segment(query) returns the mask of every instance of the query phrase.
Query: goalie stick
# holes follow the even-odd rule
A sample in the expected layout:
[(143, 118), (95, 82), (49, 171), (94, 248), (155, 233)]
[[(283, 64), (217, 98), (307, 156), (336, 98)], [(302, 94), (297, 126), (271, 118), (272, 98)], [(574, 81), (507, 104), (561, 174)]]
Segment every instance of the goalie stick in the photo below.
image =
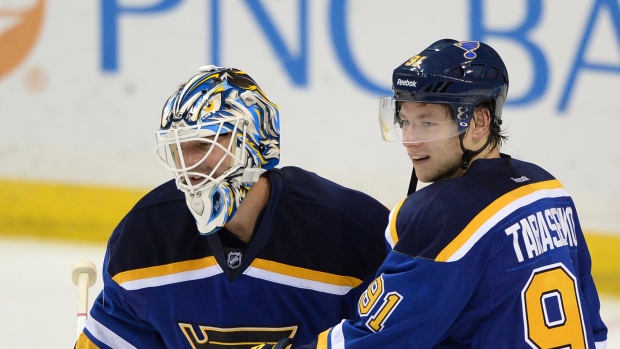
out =
[(88, 291), (89, 287), (93, 286), (96, 280), (96, 267), (93, 262), (86, 260), (81, 260), (74, 263), (72, 273), (72, 278), (73, 282), (78, 288), (77, 326), (77, 338), (83, 330), (88, 314)]

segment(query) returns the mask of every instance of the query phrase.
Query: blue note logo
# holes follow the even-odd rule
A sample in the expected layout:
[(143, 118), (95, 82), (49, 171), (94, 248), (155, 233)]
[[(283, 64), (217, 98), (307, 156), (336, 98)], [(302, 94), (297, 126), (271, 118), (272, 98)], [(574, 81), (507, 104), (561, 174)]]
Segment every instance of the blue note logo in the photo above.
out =
[(480, 47), (480, 43), (477, 41), (465, 41), (454, 44), (454, 45), (466, 51), (463, 56), (467, 59), (472, 59), (476, 58), (477, 55), (474, 51)]

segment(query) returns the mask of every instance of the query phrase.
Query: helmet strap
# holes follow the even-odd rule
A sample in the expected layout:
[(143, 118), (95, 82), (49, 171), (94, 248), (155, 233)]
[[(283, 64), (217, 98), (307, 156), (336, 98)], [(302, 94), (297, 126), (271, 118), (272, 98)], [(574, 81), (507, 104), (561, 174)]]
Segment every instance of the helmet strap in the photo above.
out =
[(473, 157), (481, 153), (485, 149), (486, 149), (491, 142), (491, 136), (488, 137), (486, 143), (482, 147), (475, 151), (470, 150), (465, 148), (463, 143), (464, 137), (467, 132), (465, 132), (459, 135), (460, 146), (463, 152), (461, 163), (460, 167), (465, 170), (467, 170), (470, 164)]
[(411, 195), (412, 193), (416, 191), (417, 183), (418, 183), (418, 179), (415, 171), (415, 167), (412, 167), (412, 173), (410, 179), (409, 188), (408, 186), (407, 196)]

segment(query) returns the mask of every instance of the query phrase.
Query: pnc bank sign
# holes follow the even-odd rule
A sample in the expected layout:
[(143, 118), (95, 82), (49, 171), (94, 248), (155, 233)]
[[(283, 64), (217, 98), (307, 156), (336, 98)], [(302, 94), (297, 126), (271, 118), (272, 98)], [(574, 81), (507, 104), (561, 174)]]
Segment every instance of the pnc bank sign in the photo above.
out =
[[(467, 0), (468, 13), (462, 15), (469, 28), (469, 36), (460, 39), (483, 41), (500, 40), (517, 46), (525, 52), (533, 68), (528, 87), (521, 95), (511, 95), (506, 105), (519, 106), (528, 106), (544, 97), (548, 91), (551, 66), (545, 54), (545, 48), (535, 41), (533, 33), (541, 24), (547, 16), (562, 16), (558, 13), (545, 13), (544, 0), (521, 0), (519, 5), (527, 7), (523, 20), (510, 29), (498, 29), (491, 26), (486, 6), (493, 0)], [(301, 87), (308, 86), (310, 48), (310, 15), (309, 6), (314, 5), (310, 0), (297, 0), (298, 9), (291, 11), (289, 18), (295, 19), (298, 27), (296, 42), (289, 47), (275, 24), (278, 19), (270, 15), (263, 4), (264, 0), (242, 0), (265, 36), (283, 70), (293, 84)], [(563, 81), (562, 93), (556, 105), (557, 112), (564, 112), (568, 107), (570, 98), (578, 79), (593, 71), (620, 74), (620, 63), (613, 65), (588, 59), (588, 51), (594, 39), (594, 27), (611, 17), (615, 40), (610, 44), (618, 47), (620, 40), (620, 8), (617, 0), (591, 0), (589, 11), (580, 14), (586, 18), (584, 27), (580, 29), (579, 37), (574, 38), (574, 52), (571, 65), (566, 72), (553, 72), (554, 76), (559, 76)], [(327, 0), (328, 4), (326, 16), (329, 25), (328, 32), (329, 38), (320, 38), (329, 40), (344, 74), (361, 89), (377, 95), (391, 95), (391, 89), (375, 82), (365, 75), (351, 46), (351, 36), (360, 34), (346, 30), (350, 12), (347, 5), (354, 0)], [(119, 29), (120, 18), (130, 16), (151, 16), (164, 14), (174, 9), (185, 0), (161, 0), (142, 6), (125, 6), (122, 0), (101, 0), (102, 17), (101, 26), (101, 67), (104, 72), (113, 73), (119, 70), (119, 39), (122, 35)], [(206, 43), (211, 49), (210, 61), (217, 65), (226, 65), (220, 58), (223, 31), (235, 29), (221, 24), (220, 15), (224, 9), (225, 0), (204, 0), (210, 5), (210, 17), (202, 23), (211, 31), (210, 42)]]
[[(611, 39), (607, 44), (609, 49), (617, 51), (620, 46), (620, 6), (617, 0), (589, 0), (589, 10), (575, 15), (584, 17), (583, 25), (573, 39), (571, 63), (565, 71), (554, 71), (547, 56), (553, 50), (543, 47), (535, 39), (535, 32), (548, 17), (563, 15), (558, 13), (545, 12), (544, 4), (551, 0), (522, 0), (518, 3), (526, 9), (523, 18), (509, 29), (493, 27), (487, 7), (492, 0), (466, 0), (468, 11), (463, 18), (468, 30), (461, 39), (484, 41), (501, 41), (519, 48), (524, 53), (532, 72), (524, 90), (518, 95), (512, 94), (506, 105), (517, 106), (528, 106), (545, 97), (549, 89), (549, 78), (552, 74), (561, 80), (562, 91), (555, 105), (558, 112), (567, 111), (573, 91), (580, 80), (587, 79), (589, 73), (596, 72), (620, 76), (620, 62), (613, 64), (597, 61), (588, 55), (596, 38), (593, 30), (603, 22), (611, 22)], [(295, 0), (296, 6), (287, 17), (292, 18), (297, 28), (293, 43), (288, 45), (276, 22), (280, 19), (270, 14), (264, 4), (265, 0), (238, 0), (241, 5), (246, 7), (274, 53), (275, 58), (293, 85), (306, 88), (310, 84), (309, 57), (316, 53), (310, 51), (311, 36), (320, 31), (312, 31), (310, 27), (311, 6), (316, 4), (309, 0)], [(155, 0), (140, 4), (126, 0), (99, 0), (100, 12), (91, 17), (100, 16), (99, 45), (100, 68), (103, 73), (116, 75), (122, 68), (119, 63), (123, 54), (120, 43), (123, 37), (120, 23), (123, 18), (162, 16), (174, 10), (186, 0)], [(319, 39), (329, 41), (344, 75), (362, 90), (377, 95), (391, 95), (390, 87), (377, 82), (368, 77), (351, 45), (352, 37), (361, 33), (348, 31), (349, 17), (355, 13), (348, 9), (353, 0), (326, 0), (328, 5), (323, 15), (328, 19), (327, 38)], [(0, 7), (0, 20), (12, 19), (13, 25), (0, 29), (0, 79), (18, 66), (32, 50), (40, 33), (44, 10), (44, 0), (31, 0), (35, 4), (26, 9), (12, 10)], [(209, 5), (208, 17), (203, 21), (193, 21), (199, 25), (204, 25), (210, 34), (205, 43), (210, 53), (209, 61), (216, 65), (227, 65), (222, 59), (224, 31), (236, 29), (222, 25), (220, 18), (226, 9), (225, 0), (202, 0)], [(144, 33), (154, 36), (158, 33)]]
[(0, 80), (19, 66), (24, 61), (35, 45), (40, 34), (44, 16), (45, 0), (38, 0), (28, 7), (9, 7), (0, 5), (0, 24), (4, 24), (0, 29)]

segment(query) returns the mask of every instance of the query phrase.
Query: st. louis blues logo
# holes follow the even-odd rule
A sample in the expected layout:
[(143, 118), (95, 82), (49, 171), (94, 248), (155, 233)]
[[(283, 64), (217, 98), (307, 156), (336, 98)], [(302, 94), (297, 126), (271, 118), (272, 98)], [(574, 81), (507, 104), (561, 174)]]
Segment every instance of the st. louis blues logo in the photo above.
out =
[(468, 59), (472, 59), (476, 58), (476, 54), (474, 51), (480, 47), (480, 43), (477, 41), (465, 41), (454, 44), (454, 45), (466, 51), (463, 56)]

